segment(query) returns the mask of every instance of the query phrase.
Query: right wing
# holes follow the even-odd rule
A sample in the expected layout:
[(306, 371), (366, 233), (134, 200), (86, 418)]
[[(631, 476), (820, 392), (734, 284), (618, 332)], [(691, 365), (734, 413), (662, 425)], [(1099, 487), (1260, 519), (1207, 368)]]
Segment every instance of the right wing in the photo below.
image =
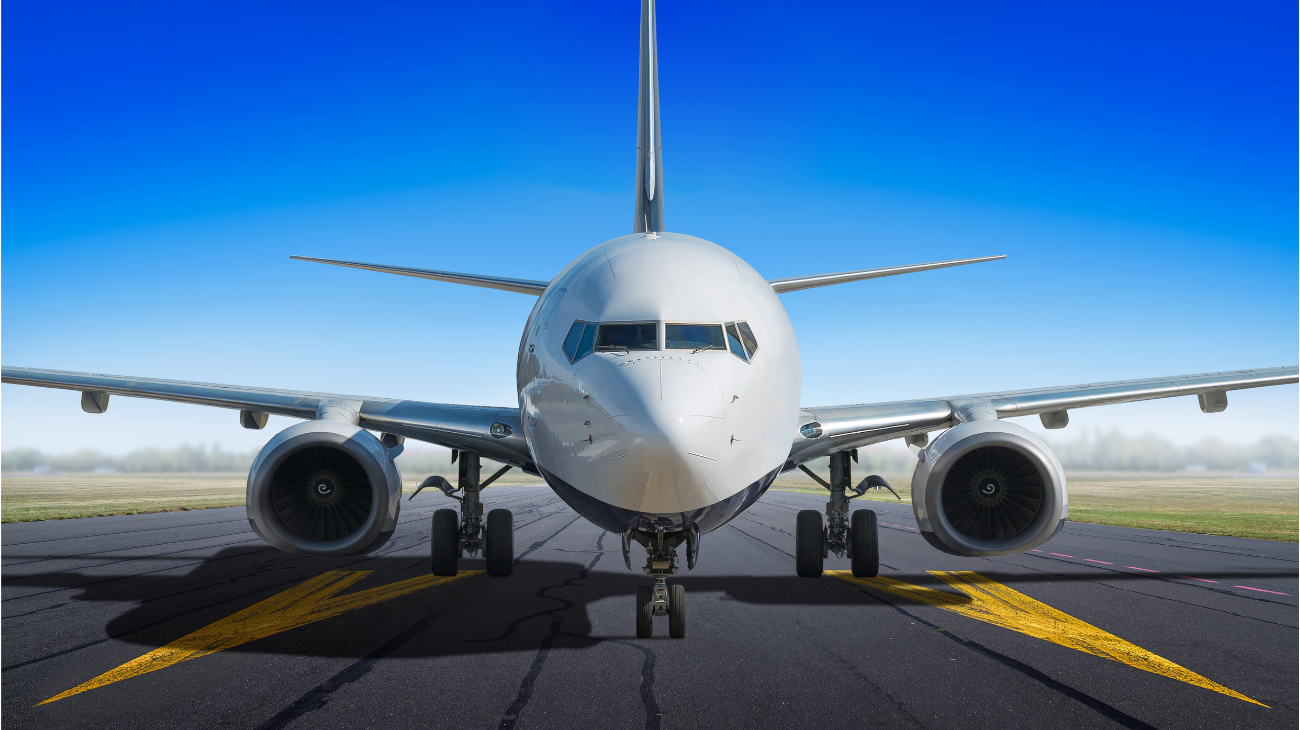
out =
[(314, 420), (324, 407), (355, 410), (360, 427), (479, 454), (487, 458), (523, 468), (533, 468), (522, 430), (519, 411), (513, 408), (456, 405), (252, 387), (14, 367), (0, 368), (0, 382), (82, 392), (82, 410), (101, 414), (107, 407), (109, 394), (186, 403), (240, 410), (242, 423), (251, 428), (261, 428), (265, 423), (265, 413)]
[(767, 280), (775, 292), (781, 293), (836, 284), (957, 266), (1007, 258), (1005, 255), (992, 256), (881, 268), (864, 270), (773, 279)]
[(1039, 414), (1046, 428), (1060, 428), (1068, 423), (1067, 411), (1071, 409), (1179, 396), (1199, 395), (1203, 411), (1213, 413), (1227, 408), (1227, 391), (1300, 382), (1300, 367), (1283, 367), (1042, 388), (874, 404), (864, 404), (800, 409), (800, 431), (795, 434), (788, 468), (818, 457), (900, 437), (914, 437), (954, 426), (963, 420), (963, 409), (979, 408), (995, 412), (997, 418)]
[(517, 279), (512, 278), (421, 269), (417, 268), (355, 262), (308, 257), (294, 255), (291, 259), (360, 269), (365, 270), (468, 285), (540, 296), (550, 284), (546, 281)]

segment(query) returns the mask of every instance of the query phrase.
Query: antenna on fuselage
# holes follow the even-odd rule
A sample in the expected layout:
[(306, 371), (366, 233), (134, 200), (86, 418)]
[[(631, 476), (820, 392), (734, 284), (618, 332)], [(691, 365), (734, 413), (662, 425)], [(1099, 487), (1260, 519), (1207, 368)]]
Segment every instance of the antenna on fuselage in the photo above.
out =
[(635, 199), (634, 233), (659, 232), (664, 231), (662, 145), (659, 114), (657, 60), (657, 42), (654, 0), (642, 0), (640, 40), (639, 95), (637, 160), (637, 189)]

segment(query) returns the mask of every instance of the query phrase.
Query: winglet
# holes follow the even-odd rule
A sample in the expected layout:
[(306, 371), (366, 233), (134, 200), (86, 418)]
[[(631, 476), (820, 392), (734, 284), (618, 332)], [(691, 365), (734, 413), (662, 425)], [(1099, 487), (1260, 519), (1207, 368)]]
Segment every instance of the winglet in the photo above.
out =
[(660, 130), (657, 60), (657, 39), (654, 0), (642, 0), (640, 40), (638, 133), (637, 154), (637, 177), (634, 214), (634, 233), (664, 232), (662, 144)]

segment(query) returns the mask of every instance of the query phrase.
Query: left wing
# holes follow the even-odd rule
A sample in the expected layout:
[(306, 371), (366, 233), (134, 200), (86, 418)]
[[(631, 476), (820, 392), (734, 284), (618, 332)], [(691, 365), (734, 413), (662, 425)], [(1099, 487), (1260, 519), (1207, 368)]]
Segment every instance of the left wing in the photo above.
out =
[(540, 296), (549, 285), (548, 281), (517, 279), (504, 277), (441, 271), (398, 266), (334, 260), (293, 255), (291, 259), (353, 268), (372, 271), (481, 287)]
[(442, 404), (414, 401), (169, 380), (14, 367), (0, 368), (0, 382), (82, 392), (82, 409), (94, 414), (106, 411), (110, 394), (170, 401), (240, 410), (240, 422), (247, 428), (259, 429), (266, 424), (266, 413), (313, 420), (325, 409), (337, 409), (355, 416), (355, 422), (361, 427), (475, 453), (484, 457), (523, 468), (531, 468), (531, 459), (524, 439), (518, 409), (510, 408)]
[(1045, 428), (1063, 428), (1068, 422), (1068, 410), (1072, 409), (1170, 397), (1197, 395), (1202, 412), (1219, 412), (1227, 408), (1227, 391), (1300, 382), (1300, 367), (1283, 367), (1077, 385), (876, 404), (865, 404), (802, 409), (787, 468), (822, 456), (900, 437), (908, 438), (910, 443), (924, 445), (924, 433), (956, 426), (972, 410), (996, 413), (997, 418), (1039, 414)]

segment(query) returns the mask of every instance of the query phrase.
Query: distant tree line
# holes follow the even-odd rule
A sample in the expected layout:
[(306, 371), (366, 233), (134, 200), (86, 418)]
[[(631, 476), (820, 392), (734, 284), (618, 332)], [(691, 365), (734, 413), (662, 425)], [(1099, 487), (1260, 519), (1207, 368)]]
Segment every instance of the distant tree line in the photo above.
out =
[[(1190, 468), (1203, 468), (1210, 471), (1243, 471), (1263, 467), (1269, 471), (1300, 471), (1300, 441), (1281, 435), (1269, 436), (1252, 445), (1230, 444), (1218, 439), (1207, 439), (1193, 446), (1180, 447), (1153, 435), (1131, 437), (1114, 430), (1093, 434), (1085, 431), (1073, 441), (1053, 440), (1048, 443), (1069, 471), (1178, 471)], [(69, 454), (48, 454), (32, 449), (11, 449), (0, 454), (0, 469), (6, 473), (111, 471), (133, 473), (247, 472), (257, 452), (226, 452), (217, 445), (182, 446), (172, 449), (144, 449), (118, 457), (87, 450)], [(889, 443), (861, 449), (855, 473), (909, 474), (915, 464), (915, 456)], [(456, 473), (448, 450), (408, 443), (408, 449), (396, 460), (400, 470), (407, 476)]]
[(226, 452), (216, 445), (210, 447), (184, 445), (173, 449), (150, 448), (132, 452), (124, 456), (112, 456), (89, 450), (68, 454), (48, 454), (32, 449), (17, 449), (7, 450), (0, 454), (0, 470), (7, 472), (30, 472), (34, 471), (75, 472), (111, 471), (131, 473), (222, 472), (248, 471), (257, 452)]
[(1180, 447), (1153, 435), (1131, 437), (1114, 430), (1092, 434), (1086, 431), (1073, 441), (1050, 440), (1049, 444), (1067, 470), (1078, 471), (1176, 471), (1199, 468), (1211, 471), (1235, 471), (1264, 469), (1293, 472), (1300, 468), (1300, 441), (1281, 435), (1266, 436), (1253, 445), (1231, 444), (1216, 438), (1206, 439), (1192, 446)]

